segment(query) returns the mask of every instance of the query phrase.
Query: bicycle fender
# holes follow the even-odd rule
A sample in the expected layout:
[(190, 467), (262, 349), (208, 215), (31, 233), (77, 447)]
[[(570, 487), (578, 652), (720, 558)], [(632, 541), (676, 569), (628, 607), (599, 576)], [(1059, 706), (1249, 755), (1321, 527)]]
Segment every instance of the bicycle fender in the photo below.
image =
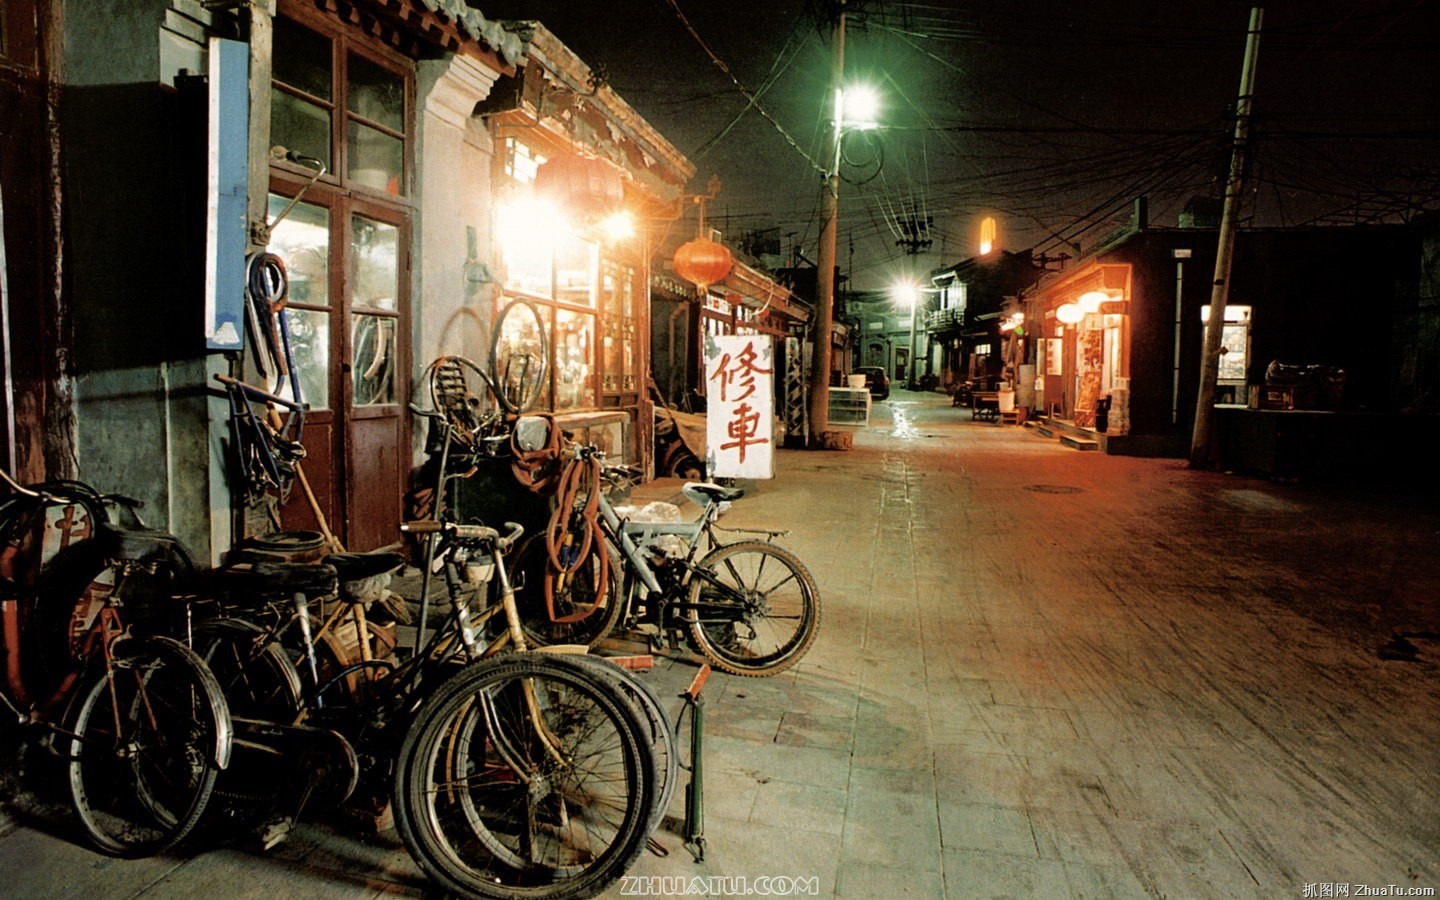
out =
[(165, 636), (128, 637), (117, 645), (114, 652), (117, 656), (149, 652), (159, 656), (175, 659), (193, 670), (206, 695), (210, 719), (200, 724), (208, 727), (215, 740), (209, 752), (211, 761), (222, 770), (229, 766), (234, 737), (234, 731), (228, 705), (217, 679), (197, 654), (182, 642)]

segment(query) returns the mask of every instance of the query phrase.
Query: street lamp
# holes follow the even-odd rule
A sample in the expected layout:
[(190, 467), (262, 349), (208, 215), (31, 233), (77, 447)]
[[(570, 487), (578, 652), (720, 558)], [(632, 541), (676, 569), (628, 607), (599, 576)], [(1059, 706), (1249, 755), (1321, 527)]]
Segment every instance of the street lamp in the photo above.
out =
[(910, 305), (910, 320), (909, 353), (907, 363), (905, 387), (909, 390), (916, 390), (916, 359), (917, 313), (922, 294), (919, 288), (910, 283), (899, 283), (892, 289), (892, 293), (898, 302)]
[[(860, 127), (875, 128), (873, 118), (863, 124), (854, 118), (853, 109), (864, 97), (856, 98), (853, 88), (851, 92), (852, 115), (847, 116), (843, 84), (845, 43), (848, 0), (837, 0), (829, 80), (829, 90), (834, 99), (834, 116), (824, 159), (825, 188), (822, 192), (822, 201), (817, 268), (816, 303), (813, 331), (814, 352), (812, 359), (808, 415), (809, 425), (809, 447), (826, 447), (829, 422), (828, 407), (837, 247), (839, 172), (842, 139), (845, 130)], [(843, 439), (830, 438), (838, 449), (848, 447), (848, 432)]]
[(876, 129), (875, 112), (878, 105), (873, 91), (856, 87), (842, 88), (845, 4), (842, 0), (836, 32), (831, 75), (834, 115), (826, 160), (826, 187), (822, 194), (821, 224), (817, 264), (816, 309), (809, 409), (810, 447), (823, 447), (828, 426), (828, 402), (835, 289), (835, 270), (837, 254), (839, 171), (843, 137), (846, 132)]

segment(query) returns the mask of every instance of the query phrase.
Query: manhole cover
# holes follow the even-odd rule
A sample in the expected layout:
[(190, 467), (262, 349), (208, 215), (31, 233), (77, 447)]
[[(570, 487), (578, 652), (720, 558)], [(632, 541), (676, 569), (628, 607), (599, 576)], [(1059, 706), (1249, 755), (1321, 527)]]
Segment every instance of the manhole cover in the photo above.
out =
[(1083, 489), (1072, 486), (1036, 484), (1034, 485), (1025, 485), (1024, 490), (1041, 493), (1058, 494), (1074, 494), (1081, 493)]

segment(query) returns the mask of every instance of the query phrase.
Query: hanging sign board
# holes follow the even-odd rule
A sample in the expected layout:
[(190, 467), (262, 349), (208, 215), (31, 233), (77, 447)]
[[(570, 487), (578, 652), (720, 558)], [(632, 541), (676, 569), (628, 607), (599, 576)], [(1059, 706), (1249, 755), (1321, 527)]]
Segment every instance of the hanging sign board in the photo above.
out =
[(711, 477), (733, 477), (767, 479), (774, 477), (774, 362), (772, 338), (762, 335), (716, 335), (705, 338), (705, 375), (707, 383), (707, 412), (708, 470)]

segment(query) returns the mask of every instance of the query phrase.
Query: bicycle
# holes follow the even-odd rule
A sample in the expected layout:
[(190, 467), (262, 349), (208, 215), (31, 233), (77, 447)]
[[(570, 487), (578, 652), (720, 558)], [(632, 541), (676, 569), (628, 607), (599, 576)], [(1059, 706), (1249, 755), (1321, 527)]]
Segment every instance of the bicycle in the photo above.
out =
[(63, 761), (70, 804), (90, 844), (105, 854), (133, 858), (165, 852), (186, 839), (204, 814), (219, 772), (229, 763), (233, 735), (227, 705), (215, 678), (193, 652), (177, 639), (136, 630), (147, 618), (165, 618), (166, 610), (153, 608), (152, 580), (172, 564), (183, 564), (176, 545), (159, 533), (110, 523), (107, 507), (135, 510), (139, 503), (119, 495), (102, 495), (84, 483), (68, 481), (25, 487), (0, 470), (13, 495), (0, 508), (0, 611), (5, 677), (0, 698), (16, 723), (43, 734), (38, 743)]
[[(249, 672), (244, 697), (284, 697), (286, 686), (265, 687), (278, 676), (284, 684), (302, 683), (298, 724), (340, 736), (354, 749), (361, 784), (372, 789), (385, 783), (401, 838), (430, 878), (449, 889), (474, 896), (590, 897), (624, 873), (657, 823), (661, 811), (653, 719), (599, 665), (553, 654), (524, 653), (527, 647), (502, 559), (523, 530), (511, 524), (507, 535), (486, 526), (424, 520), (402, 524), (403, 533), (435, 536), (431, 560), (443, 572), (451, 605), (425, 644), (403, 659), (372, 659), (322, 673), (307, 667), (317, 633), (289, 627), (310, 617), (280, 587), (227, 622), (219, 653), (234, 658), (221, 671)], [(265, 649), (301, 634), (278, 660)], [(474, 601), (494, 589), (494, 603)], [(343, 604), (359, 601), (342, 588)], [(338, 584), (354, 584), (342, 570)]]
[[(818, 634), (820, 611), (818, 586), (798, 556), (773, 541), (788, 532), (763, 529), (729, 529), (716, 524), (723, 509), (744, 495), (743, 489), (702, 483), (686, 483), (683, 494), (702, 508), (698, 521), (644, 523), (613, 505), (609, 493), (631, 482), (638, 474), (627, 467), (605, 465), (603, 453), (595, 447), (571, 445), (567, 470), (555, 512), (543, 541), (536, 537), (518, 554), (516, 579), (526, 591), (521, 620), (527, 636), (537, 644), (571, 642), (595, 645), (617, 626), (649, 630), (653, 646), (674, 646), (676, 634), (683, 633), (713, 667), (735, 675), (769, 676), (788, 669), (804, 655)], [(756, 535), (764, 538), (722, 541), (720, 531)], [(616, 567), (623, 578), (610, 577)]]

